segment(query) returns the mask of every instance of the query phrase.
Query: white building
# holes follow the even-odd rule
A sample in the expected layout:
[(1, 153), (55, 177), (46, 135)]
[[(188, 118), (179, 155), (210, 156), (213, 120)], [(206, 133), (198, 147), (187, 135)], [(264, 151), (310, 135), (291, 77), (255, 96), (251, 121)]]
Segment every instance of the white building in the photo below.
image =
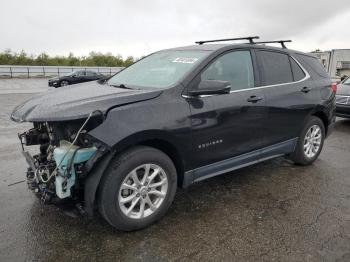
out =
[(330, 51), (325, 51), (323, 52), (318, 50), (311, 52), (314, 56), (318, 57), (320, 61), (325, 67), (327, 71), (333, 80), (339, 81), (342, 76), (350, 76), (350, 49), (334, 49)]

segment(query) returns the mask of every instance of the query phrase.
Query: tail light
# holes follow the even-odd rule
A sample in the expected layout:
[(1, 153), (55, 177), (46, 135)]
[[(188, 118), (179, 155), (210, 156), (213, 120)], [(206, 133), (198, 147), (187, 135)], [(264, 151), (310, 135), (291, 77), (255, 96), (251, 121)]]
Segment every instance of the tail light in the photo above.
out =
[(332, 83), (331, 88), (333, 93), (336, 93), (337, 91), (337, 84), (336, 83)]

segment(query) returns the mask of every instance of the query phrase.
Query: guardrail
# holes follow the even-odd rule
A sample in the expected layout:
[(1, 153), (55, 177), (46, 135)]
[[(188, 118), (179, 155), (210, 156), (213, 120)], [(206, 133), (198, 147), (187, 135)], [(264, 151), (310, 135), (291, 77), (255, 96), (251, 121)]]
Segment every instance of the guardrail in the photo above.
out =
[(69, 66), (24, 66), (4, 65), (0, 65), (0, 78), (13, 78), (18, 77), (23, 78), (23, 77), (27, 78), (36, 77), (51, 77), (64, 75), (76, 70), (90, 70), (98, 72), (105, 75), (111, 75), (116, 73), (120, 71), (124, 67), (91, 67)]

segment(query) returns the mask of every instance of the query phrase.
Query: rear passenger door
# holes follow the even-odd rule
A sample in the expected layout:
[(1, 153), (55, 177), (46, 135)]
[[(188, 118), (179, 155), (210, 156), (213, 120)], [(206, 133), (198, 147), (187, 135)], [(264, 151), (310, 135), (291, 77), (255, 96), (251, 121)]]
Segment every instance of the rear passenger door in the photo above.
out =
[(268, 116), (264, 130), (264, 145), (271, 145), (298, 137), (300, 131), (303, 126), (305, 118), (310, 110), (313, 108), (315, 92), (309, 84), (307, 73), (295, 59), (287, 53), (268, 50), (258, 50), (256, 52), (262, 80), (262, 87), (266, 96), (266, 106), (268, 110)]
[(86, 81), (91, 81), (96, 80), (98, 79), (97, 74), (96, 72), (90, 71), (86, 71)]

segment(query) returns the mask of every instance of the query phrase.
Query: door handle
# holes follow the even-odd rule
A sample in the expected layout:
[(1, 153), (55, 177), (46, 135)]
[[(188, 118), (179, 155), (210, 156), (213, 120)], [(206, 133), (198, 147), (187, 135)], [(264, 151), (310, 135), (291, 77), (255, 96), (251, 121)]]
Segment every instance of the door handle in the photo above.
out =
[(311, 88), (307, 87), (303, 87), (301, 90), (301, 92), (305, 93), (309, 93), (307, 92), (311, 91)]
[(260, 97), (258, 96), (253, 95), (251, 96), (247, 99), (248, 102), (255, 103), (263, 99), (263, 97)]

